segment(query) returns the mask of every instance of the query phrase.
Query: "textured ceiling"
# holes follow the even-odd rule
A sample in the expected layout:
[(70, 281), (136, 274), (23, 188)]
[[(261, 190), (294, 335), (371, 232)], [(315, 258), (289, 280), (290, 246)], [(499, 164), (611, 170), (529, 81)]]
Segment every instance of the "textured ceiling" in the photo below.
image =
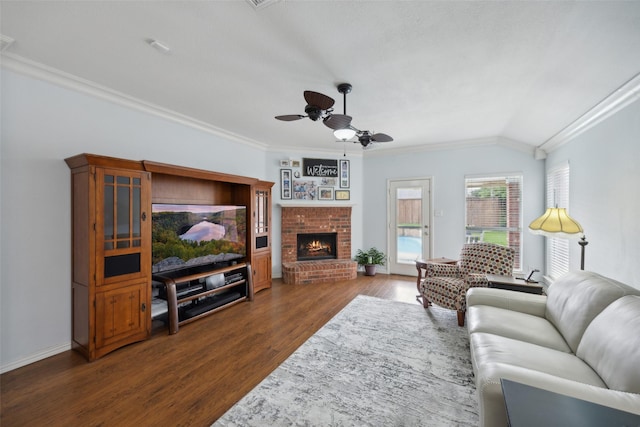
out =
[[(248, 1), (1, 1), (0, 6), (0, 33), (16, 40), (4, 52), (5, 58), (40, 64), (187, 117), (235, 137), (273, 149), (343, 149), (325, 125), (307, 119), (291, 122), (274, 120), (275, 115), (304, 114), (303, 90), (319, 91), (336, 99), (335, 112), (343, 112), (342, 97), (335, 85), (349, 81), (354, 88), (347, 98), (347, 110), (357, 128), (390, 134), (396, 141), (377, 145), (380, 150), (500, 137), (536, 147), (546, 141), (640, 73), (640, 1), (280, 1), (256, 10)], [(156, 39), (172, 48), (166, 55), (148, 46), (148, 39)]]

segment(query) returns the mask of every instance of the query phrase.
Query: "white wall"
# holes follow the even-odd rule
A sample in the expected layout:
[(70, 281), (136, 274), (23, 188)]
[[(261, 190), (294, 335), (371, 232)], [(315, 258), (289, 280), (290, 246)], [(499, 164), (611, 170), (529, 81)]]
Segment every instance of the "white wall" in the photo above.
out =
[(2, 69), (1, 185), (0, 236), (1, 243), (0, 302), (0, 368), (4, 371), (70, 348), (70, 286), (71, 251), (70, 242), (70, 172), (63, 159), (84, 152), (137, 160), (150, 160), (265, 179), (265, 153), (261, 150), (223, 140), (216, 136), (133, 110), (93, 97)]
[[(570, 166), (570, 215), (582, 225), (588, 242), (585, 252), (585, 269), (590, 270), (621, 281), (640, 289), (640, 272), (638, 268), (640, 257), (640, 223), (638, 219), (640, 212), (640, 100), (632, 104), (549, 154), (546, 166), (552, 167), (568, 159)], [(580, 246), (576, 243), (570, 246), (571, 266), (577, 270), (580, 265)]]
[[(382, 230), (382, 233), (367, 233), (364, 237), (364, 247), (375, 246), (381, 248), (387, 247), (386, 228), (387, 179), (398, 179), (432, 177), (433, 200), (432, 211), (443, 211), (443, 216), (432, 217), (431, 235), (433, 240), (433, 257), (445, 257), (457, 259), (462, 246), (465, 242), (465, 175), (504, 173), (519, 173), (523, 175), (523, 226), (525, 230), (529, 223), (544, 211), (544, 161), (534, 159), (532, 154), (496, 144), (489, 146), (441, 151), (431, 151), (391, 156), (378, 156), (365, 159), (364, 172), (364, 216), (363, 227), (368, 230)], [(528, 266), (542, 268), (544, 246), (541, 238), (524, 231), (523, 236), (523, 251), (522, 266), (526, 270)]]

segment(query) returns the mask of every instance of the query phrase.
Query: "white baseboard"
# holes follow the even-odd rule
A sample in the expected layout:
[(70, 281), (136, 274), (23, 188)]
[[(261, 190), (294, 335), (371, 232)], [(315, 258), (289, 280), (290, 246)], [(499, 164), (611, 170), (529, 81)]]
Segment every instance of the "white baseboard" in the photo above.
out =
[(0, 366), (0, 373), (4, 373), (27, 365), (49, 357), (66, 351), (71, 349), (71, 343), (65, 344), (49, 348), (19, 360)]

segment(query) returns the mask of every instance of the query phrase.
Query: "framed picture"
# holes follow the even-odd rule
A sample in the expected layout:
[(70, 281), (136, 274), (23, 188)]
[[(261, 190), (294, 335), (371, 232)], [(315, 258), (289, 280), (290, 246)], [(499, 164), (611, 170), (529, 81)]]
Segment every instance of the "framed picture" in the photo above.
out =
[(335, 195), (335, 200), (350, 200), (350, 191), (348, 190), (335, 190), (334, 197)]
[(292, 199), (292, 173), (291, 169), (280, 169), (281, 191), (281, 199), (285, 200)]
[(328, 178), (326, 177), (321, 179), (320, 185), (327, 186), (334, 186), (334, 188), (337, 184), (338, 183), (337, 178)]
[(350, 177), (349, 160), (340, 160), (339, 163), (339, 170), (340, 188), (349, 188), (350, 186)]
[(338, 164), (338, 160), (333, 159), (302, 158), (302, 172), (303, 176), (320, 178), (325, 177), (333, 177), (335, 178), (339, 176)]
[(319, 200), (333, 200), (334, 198), (334, 191), (333, 187), (320, 187), (318, 188)]
[(301, 165), (300, 160), (292, 160), (291, 162), (291, 166), (297, 168), (299, 168)]
[(280, 167), (291, 167), (291, 161), (289, 160), (280, 160)]
[(293, 198), (297, 200), (313, 200), (317, 199), (318, 187), (314, 180), (294, 180), (293, 183)]

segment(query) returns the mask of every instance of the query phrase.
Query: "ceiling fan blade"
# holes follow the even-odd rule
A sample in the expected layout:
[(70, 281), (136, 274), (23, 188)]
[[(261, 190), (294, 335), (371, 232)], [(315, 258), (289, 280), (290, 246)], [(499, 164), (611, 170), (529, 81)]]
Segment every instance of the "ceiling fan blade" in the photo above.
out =
[(323, 121), (326, 126), (333, 129), (342, 129), (350, 127), (350, 125), (352, 118), (351, 116), (339, 114), (333, 114), (328, 117)]
[(275, 116), (276, 119), (284, 121), (293, 121), (301, 119), (306, 117), (307, 116), (299, 115), (282, 115), (280, 116)]
[(394, 141), (392, 137), (386, 134), (382, 133), (377, 133), (372, 135), (371, 136), (371, 141), (374, 142), (389, 142)]
[(330, 98), (330, 97), (320, 93), (311, 91), (304, 91), (304, 98), (309, 106), (310, 105), (318, 107), (322, 110), (327, 110), (331, 108), (335, 103), (334, 99)]

